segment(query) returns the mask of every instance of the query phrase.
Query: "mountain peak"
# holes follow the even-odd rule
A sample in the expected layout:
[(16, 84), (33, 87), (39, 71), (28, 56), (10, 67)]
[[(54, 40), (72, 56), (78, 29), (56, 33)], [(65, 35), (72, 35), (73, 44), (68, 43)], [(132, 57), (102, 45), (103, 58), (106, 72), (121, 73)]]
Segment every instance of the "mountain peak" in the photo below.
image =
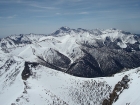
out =
[(60, 29), (60, 30), (67, 31), (70, 29), (70, 28), (66, 26), (62, 26)]
[(50, 35), (57, 36), (58, 35), (66, 32), (66, 33), (71, 29), (69, 27), (63, 26), (57, 30)]
[(118, 30), (115, 28), (110, 28), (110, 30)]

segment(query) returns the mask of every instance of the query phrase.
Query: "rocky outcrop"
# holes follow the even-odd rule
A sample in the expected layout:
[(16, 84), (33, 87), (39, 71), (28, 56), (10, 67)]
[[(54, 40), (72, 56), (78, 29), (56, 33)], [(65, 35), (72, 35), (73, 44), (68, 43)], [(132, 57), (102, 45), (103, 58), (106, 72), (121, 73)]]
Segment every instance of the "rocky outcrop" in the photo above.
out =
[(31, 74), (32, 76), (32, 70), (31, 72), (30, 67), (35, 67), (39, 64), (37, 63), (35, 63), (25, 62), (25, 63), (24, 67), (25, 65), (23, 72), (22, 70), (22, 74), (20, 75), (22, 75), (22, 79), (25, 80), (27, 80), (30, 76)]
[(102, 104), (103, 105), (111, 105), (118, 100), (119, 96), (123, 91), (124, 89), (128, 89), (129, 87), (128, 82), (130, 81), (127, 75), (125, 75), (122, 79), (122, 80), (117, 83), (114, 88), (112, 92), (113, 93), (110, 93), (109, 99), (105, 99)]

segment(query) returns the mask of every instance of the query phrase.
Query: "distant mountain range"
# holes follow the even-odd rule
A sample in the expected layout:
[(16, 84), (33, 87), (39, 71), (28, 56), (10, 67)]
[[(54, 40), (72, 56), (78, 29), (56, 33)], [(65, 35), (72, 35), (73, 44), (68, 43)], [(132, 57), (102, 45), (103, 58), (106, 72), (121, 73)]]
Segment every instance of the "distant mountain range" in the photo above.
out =
[(122, 31), (114, 28), (105, 30), (97, 29), (92, 30), (88, 30), (80, 28), (76, 29), (71, 29), (68, 27), (61, 27), (61, 28), (51, 34), (47, 35), (37, 35), (33, 34), (25, 35), (15, 35), (9, 36), (0, 40), (1, 52), (5, 53), (9, 55), (15, 55), (23, 58), (25, 61), (30, 62), (35, 62), (43, 65), (47, 67), (67, 73), (75, 76), (84, 77), (96, 77), (109, 76), (116, 73), (121, 71), (126, 68), (135, 68), (140, 66), (140, 36), (138, 35), (132, 34), (128, 32)]

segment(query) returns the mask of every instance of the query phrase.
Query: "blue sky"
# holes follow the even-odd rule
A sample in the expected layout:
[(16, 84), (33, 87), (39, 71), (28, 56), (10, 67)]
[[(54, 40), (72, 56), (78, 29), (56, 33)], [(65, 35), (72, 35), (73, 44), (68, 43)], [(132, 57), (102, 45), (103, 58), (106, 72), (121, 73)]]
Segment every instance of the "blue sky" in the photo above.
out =
[(140, 0), (0, 0), (0, 37), (3, 37), (14, 34), (27, 34), (31, 33), (42, 34), (48, 34), (52, 32), (53, 32), (62, 26), (67, 26), (71, 28), (81, 28), (92, 29), (99, 28), (103, 29), (112, 28), (117, 28), (122, 30), (129, 31), (135, 33), (140, 33)]

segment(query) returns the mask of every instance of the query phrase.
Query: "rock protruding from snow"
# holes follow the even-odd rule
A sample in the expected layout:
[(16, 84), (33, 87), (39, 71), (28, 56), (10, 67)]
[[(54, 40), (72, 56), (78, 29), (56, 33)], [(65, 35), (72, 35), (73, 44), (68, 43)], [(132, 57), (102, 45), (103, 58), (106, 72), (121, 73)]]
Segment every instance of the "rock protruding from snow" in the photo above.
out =
[(123, 92), (124, 89), (128, 89), (129, 88), (128, 83), (130, 80), (126, 74), (122, 79), (122, 80), (117, 83), (114, 88), (112, 93), (110, 93), (109, 99), (105, 99), (102, 104), (103, 105), (111, 105), (119, 99), (119, 95)]
[(24, 67), (25, 65), (23, 72), (22, 70), (22, 74), (20, 75), (22, 75), (22, 79), (25, 80), (27, 80), (32, 74), (31, 67), (34, 67), (38, 65), (38, 63), (35, 63), (25, 62), (25, 63)]

